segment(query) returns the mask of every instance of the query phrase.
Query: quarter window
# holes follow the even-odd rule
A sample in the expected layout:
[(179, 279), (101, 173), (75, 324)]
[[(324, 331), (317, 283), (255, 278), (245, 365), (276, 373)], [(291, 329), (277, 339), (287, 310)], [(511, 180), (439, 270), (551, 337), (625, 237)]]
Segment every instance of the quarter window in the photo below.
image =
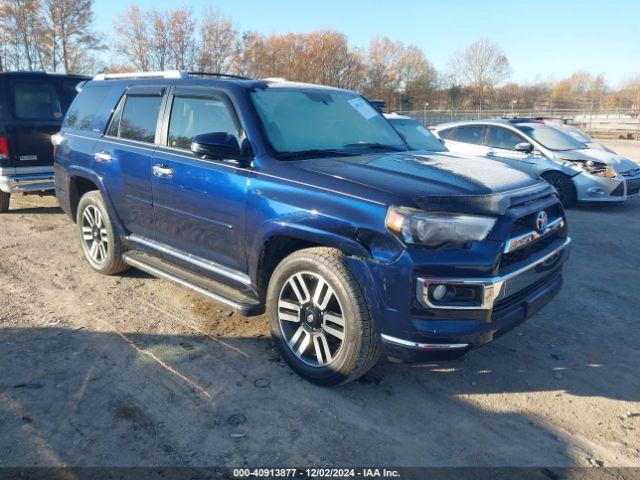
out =
[(239, 137), (239, 132), (232, 115), (227, 106), (222, 100), (215, 98), (185, 97), (174, 97), (168, 129), (168, 146), (176, 148), (189, 149), (193, 137), (204, 133), (223, 132)]
[(109, 94), (111, 88), (103, 87), (85, 87), (74, 99), (65, 118), (64, 126), (80, 130), (90, 130), (94, 119), (107, 95)]
[(487, 141), (487, 145), (494, 148), (510, 150), (515, 150), (516, 145), (525, 141), (525, 140), (515, 133), (505, 128), (497, 127), (488, 127)]
[(126, 139), (150, 143), (154, 143), (157, 123), (162, 97), (160, 96), (128, 96), (125, 101), (124, 107), (122, 111), (119, 127), (118, 137)]
[(446, 138), (453, 141), (454, 141), (472, 144), (482, 144), (484, 128), (484, 126), (478, 125), (473, 126), (466, 126), (458, 127)]

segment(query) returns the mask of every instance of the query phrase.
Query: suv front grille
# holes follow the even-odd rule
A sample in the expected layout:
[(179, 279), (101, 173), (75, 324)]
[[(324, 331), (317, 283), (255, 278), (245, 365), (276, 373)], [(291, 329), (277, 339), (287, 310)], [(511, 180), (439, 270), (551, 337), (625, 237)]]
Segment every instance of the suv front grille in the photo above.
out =
[[(561, 204), (557, 203), (535, 210), (531, 213), (527, 213), (515, 220), (511, 229), (509, 240), (506, 245), (499, 264), (499, 273), (515, 264), (526, 261), (530, 258), (536, 257), (550, 246), (556, 239), (566, 237), (566, 222)], [(543, 231), (537, 231), (536, 222), (538, 215), (543, 209), (547, 214), (549, 227)]]
[[(536, 219), (538, 212), (535, 212), (519, 218), (515, 221), (511, 231), (510, 237), (513, 238), (523, 234), (536, 228)], [(560, 204), (556, 204), (544, 209), (547, 213), (548, 217), (550, 221), (563, 216), (563, 213)]]
[(533, 242), (526, 246), (503, 255), (500, 264), (501, 269), (505, 268), (534, 256), (548, 248), (558, 237), (558, 231), (554, 231), (548, 235)]

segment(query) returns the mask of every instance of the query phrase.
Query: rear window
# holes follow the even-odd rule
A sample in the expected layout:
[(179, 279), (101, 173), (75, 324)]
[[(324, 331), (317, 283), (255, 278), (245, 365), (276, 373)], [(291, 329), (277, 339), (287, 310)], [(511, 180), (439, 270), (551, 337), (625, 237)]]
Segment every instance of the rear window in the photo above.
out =
[(50, 82), (36, 81), (13, 81), (11, 90), (13, 99), (14, 112), (15, 118), (23, 120), (55, 120), (60, 121), (63, 116), (61, 104), (59, 99), (53, 86)]
[(100, 107), (110, 91), (110, 88), (100, 87), (92, 87), (88, 88), (83, 88), (81, 92), (77, 95), (70, 108), (65, 118), (64, 126), (80, 130), (90, 130), (94, 119)]
[(157, 123), (160, 107), (162, 100), (162, 96), (128, 96), (125, 101), (119, 124), (118, 137), (131, 140), (152, 143), (154, 142)]

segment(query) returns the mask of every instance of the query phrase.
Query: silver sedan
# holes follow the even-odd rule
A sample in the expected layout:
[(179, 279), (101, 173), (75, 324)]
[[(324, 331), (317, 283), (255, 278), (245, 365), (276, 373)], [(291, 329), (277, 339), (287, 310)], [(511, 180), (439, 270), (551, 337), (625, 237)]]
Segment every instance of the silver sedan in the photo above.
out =
[(531, 174), (540, 175), (557, 189), (564, 205), (568, 206), (578, 202), (619, 202), (640, 196), (640, 166), (631, 160), (609, 151), (591, 148), (561, 130), (531, 119), (498, 119), (457, 122), (438, 125), (434, 130), (451, 152), (481, 156), (500, 161)]

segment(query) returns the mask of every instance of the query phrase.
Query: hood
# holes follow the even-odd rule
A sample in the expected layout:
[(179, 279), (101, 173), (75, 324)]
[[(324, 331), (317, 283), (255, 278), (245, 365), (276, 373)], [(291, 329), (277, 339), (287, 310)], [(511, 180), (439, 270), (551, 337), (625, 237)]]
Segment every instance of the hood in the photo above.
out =
[(525, 173), (507, 166), (500, 162), (477, 157), (468, 157), (446, 152), (433, 153), (421, 151), (416, 151), (345, 157), (313, 159), (298, 162), (298, 167), (308, 171), (338, 179), (344, 182), (366, 187), (405, 199), (410, 199), (417, 205), (423, 208), (439, 208), (443, 210), (464, 212), (481, 210), (499, 213), (503, 212), (510, 202), (505, 199), (528, 192), (547, 190), (548, 184)]
[(591, 160), (606, 164), (612, 168), (616, 172), (620, 173), (639, 168), (638, 164), (627, 158), (610, 151), (592, 148), (576, 150), (555, 152), (558, 158), (568, 160)]

